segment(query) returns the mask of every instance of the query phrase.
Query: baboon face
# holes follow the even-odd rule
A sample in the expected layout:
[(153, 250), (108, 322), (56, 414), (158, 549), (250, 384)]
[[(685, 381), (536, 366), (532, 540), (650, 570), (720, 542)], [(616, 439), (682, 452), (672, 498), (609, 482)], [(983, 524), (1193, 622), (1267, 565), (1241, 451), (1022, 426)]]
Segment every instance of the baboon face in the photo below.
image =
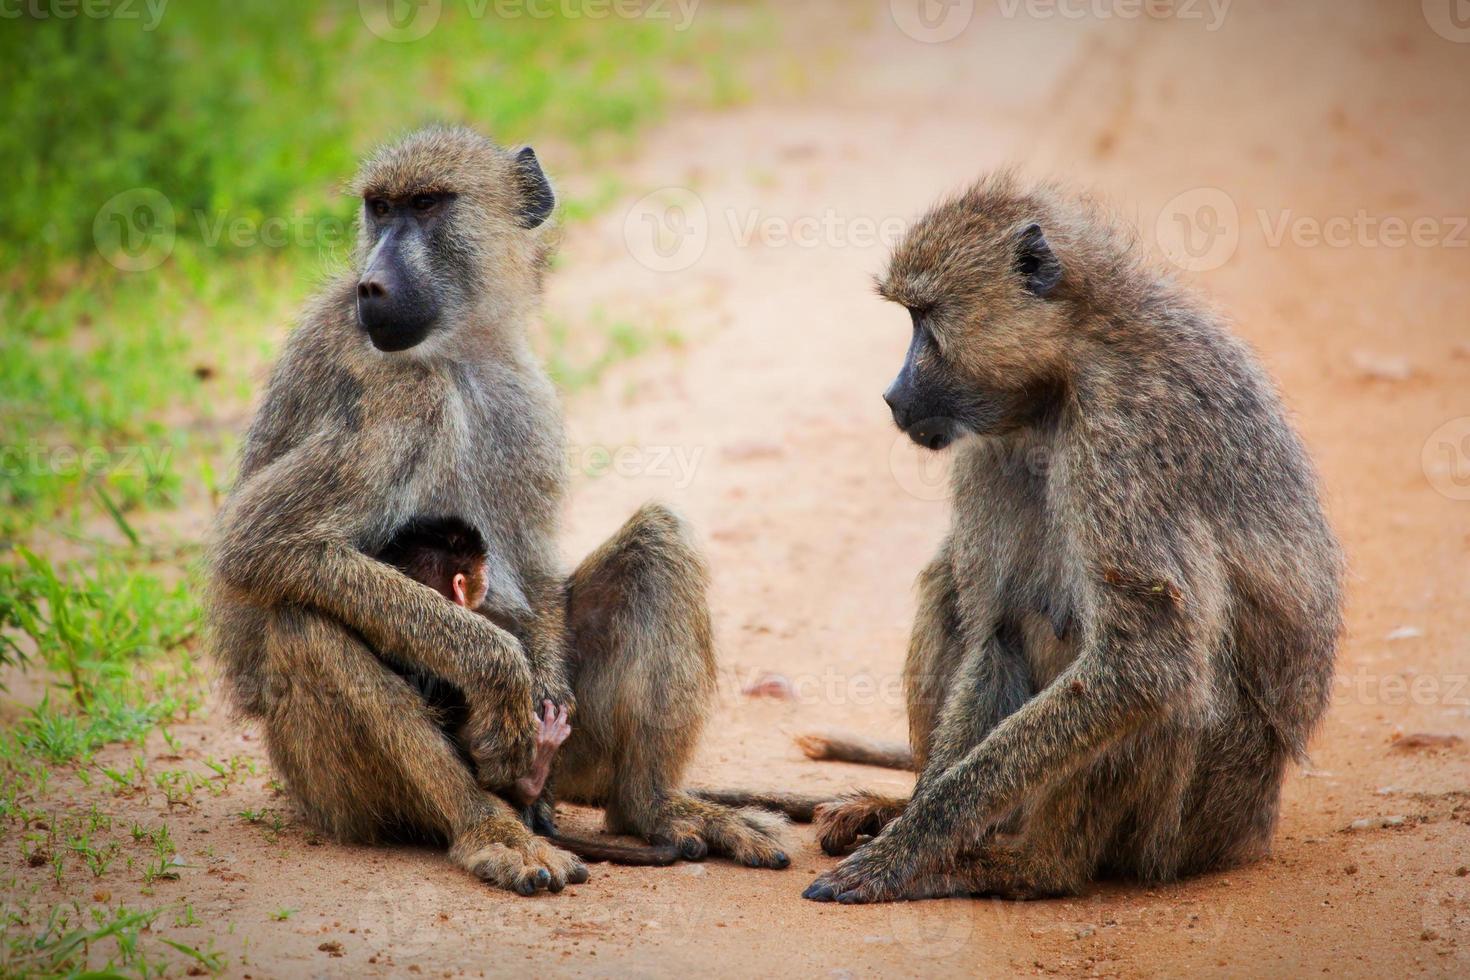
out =
[(419, 347), (436, 331), (481, 308), (493, 316), (538, 291), (546, 250), (538, 231), (554, 209), (554, 194), (533, 150), (507, 151), (468, 130), (424, 130), (382, 151), (366, 163), (356, 181), (363, 205), (359, 242), (360, 272), (356, 299), (358, 322), (378, 351), (397, 352)]
[(938, 207), (919, 221), (896, 249), (888, 271), (878, 282), (880, 295), (907, 308), (913, 333), (904, 364), (884, 395), (896, 424), (921, 446), (940, 451), (965, 434), (998, 434), (1024, 424), (1042, 410), (1060, 385), (1063, 318), (1056, 303), (1064, 267), (1026, 203), (983, 186)]

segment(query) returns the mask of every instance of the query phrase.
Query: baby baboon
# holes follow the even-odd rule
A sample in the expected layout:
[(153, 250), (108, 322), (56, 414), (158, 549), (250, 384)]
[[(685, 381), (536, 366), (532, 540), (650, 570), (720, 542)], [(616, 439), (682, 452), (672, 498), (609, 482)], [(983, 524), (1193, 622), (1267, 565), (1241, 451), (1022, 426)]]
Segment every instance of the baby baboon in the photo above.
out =
[[(508, 151), (465, 129), (429, 129), (385, 149), (364, 164), (356, 180), (363, 202), (357, 261), (317, 297), (286, 344), (244, 445), (238, 482), (219, 516), (212, 556), (211, 632), (237, 707), (260, 722), (272, 761), (312, 826), (337, 838), (370, 841), (408, 836), (446, 842), (452, 860), (489, 882), (525, 893), (586, 879), (579, 859), (532, 834), (508, 804), (485, 789), (507, 786), (529, 771), (538, 704), (574, 705), (576, 730), (559, 753), (554, 777), (572, 798), (606, 807), (609, 826), (697, 856), (711, 849), (755, 866), (787, 865), (769, 819), (695, 798), (677, 788), (715, 686), (703, 563), (680, 520), (663, 507), (647, 506), (568, 578), (560, 568), (554, 538), (565, 480), (562, 424), (554, 390), (526, 339), (552, 245), (548, 229), (555, 196), (532, 150)], [(411, 520), (453, 516), (475, 529), (488, 549), (486, 596), (475, 615), (373, 557)], [(380, 654), (458, 687), (468, 703), (463, 731), (474, 765), (466, 766), (425, 700)], [(550, 794), (542, 793), (538, 826), (551, 824)]]
[[(487, 594), (485, 565), (488, 557), (481, 536), (464, 522), (454, 519), (410, 522), (377, 556), (420, 583), (430, 586), (461, 607), (477, 610)], [(538, 721), (530, 770), (500, 792), (522, 807), (532, 807), (541, 799), (557, 750), (571, 733), (567, 706), (545, 701)], [(432, 675), (396, 664), (390, 653), (386, 661), (403, 675), (439, 714), (441, 730), (458, 746), (467, 764), (474, 764), (462, 737), (467, 708), (463, 693), (447, 682)], [(612, 844), (555, 833), (553, 827), (547, 836), (558, 845), (584, 859), (630, 865), (669, 865), (680, 857), (673, 845), (635, 847)], [(535, 816), (527, 813), (528, 823)]]
[(934, 208), (899, 245), (878, 290), (909, 311), (914, 329), (908, 356), (886, 399), (901, 430), (935, 451), (955, 443), (952, 528), (919, 580), (920, 603), (905, 671), (917, 785), (909, 801), (861, 797), (818, 813), (829, 846), (887, 822), (881, 833), (807, 888), (806, 898), (849, 903), (975, 893), (1028, 897), (1074, 893), (1097, 875), (1116, 875), (1152, 882), (1255, 859), (1270, 846), (1286, 764), (1304, 756), (1307, 739), (1326, 708), (1340, 618), (1341, 554), (1320, 508), (1315, 475), (1271, 384), (1246, 348), (1187, 291), (1144, 265), (1135, 248), (1096, 209), (1049, 188), (1028, 191), (1004, 174)]

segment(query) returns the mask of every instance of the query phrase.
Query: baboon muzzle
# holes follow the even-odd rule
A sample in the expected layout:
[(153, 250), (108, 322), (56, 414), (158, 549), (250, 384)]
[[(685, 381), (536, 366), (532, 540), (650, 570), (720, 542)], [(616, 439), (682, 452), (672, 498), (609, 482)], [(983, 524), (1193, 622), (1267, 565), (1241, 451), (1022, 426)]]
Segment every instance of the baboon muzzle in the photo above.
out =
[(395, 223), (384, 230), (369, 258), (357, 285), (356, 304), (359, 323), (377, 349), (387, 352), (402, 351), (422, 343), (438, 319), (439, 309), (430, 292), (421, 285), (406, 260), (405, 245), (409, 244), (409, 233), (401, 223)]

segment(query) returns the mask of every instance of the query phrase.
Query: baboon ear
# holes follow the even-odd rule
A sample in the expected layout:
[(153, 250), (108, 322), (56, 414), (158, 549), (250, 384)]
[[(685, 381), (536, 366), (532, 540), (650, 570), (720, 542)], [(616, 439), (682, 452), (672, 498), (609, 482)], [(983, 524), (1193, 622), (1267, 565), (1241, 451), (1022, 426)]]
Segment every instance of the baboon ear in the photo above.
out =
[(1055, 289), (1061, 279), (1063, 270), (1060, 262), (1047, 241), (1039, 224), (1032, 223), (1017, 236), (1015, 268), (1022, 275), (1025, 291), (1039, 298), (1045, 298)]
[(515, 161), (516, 178), (520, 186), (521, 196), (519, 216), (522, 227), (529, 229), (537, 227), (547, 220), (555, 207), (555, 195), (532, 147), (524, 147), (517, 155)]

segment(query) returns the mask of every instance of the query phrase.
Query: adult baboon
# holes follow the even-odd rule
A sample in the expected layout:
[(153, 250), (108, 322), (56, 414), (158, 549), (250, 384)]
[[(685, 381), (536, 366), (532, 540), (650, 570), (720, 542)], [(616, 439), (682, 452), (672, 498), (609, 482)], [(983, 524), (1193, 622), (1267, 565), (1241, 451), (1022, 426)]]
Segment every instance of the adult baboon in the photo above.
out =
[(1340, 619), (1340, 553), (1318, 503), (1317, 479), (1271, 385), (1250, 353), (1187, 291), (1143, 264), (1136, 249), (1094, 208), (1050, 188), (1029, 191), (1002, 175), (936, 207), (901, 242), (878, 288), (912, 315), (913, 337), (903, 368), (885, 395), (899, 428), (927, 449), (956, 445), (953, 522), (937, 556), (919, 577), (920, 603), (905, 670), (917, 787), (907, 802), (866, 795), (817, 812), (826, 847), (839, 847), (887, 822), (880, 834), (806, 889), (808, 899), (849, 903), (974, 893), (1027, 897), (1073, 893), (1100, 873), (1157, 881), (1257, 858), (1269, 848), (1286, 764), (1304, 756), (1307, 739), (1326, 708)]
[[(555, 392), (526, 342), (551, 247), (552, 189), (530, 148), (510, 152), (464, 129), (429, 129), (382, 150), (363, 165), (356, 182), (364, 204), (356, 264), (314, 299), (279, 359), (244, 447), (238, 483), (220, 515), (213, 549), (211, 622), (216, 649), (239, 708), (261, 722), (272, 761), (313, 826), (337, 838), (370, 841), (408, 836), (443, 841), (454, 861), (489, 882), (526, 893), (586, 879), (584, 865), (531, 832), (508, 805), (484, 789), (508, 786), (528, 770), (534, 705), (575, 703), (576, 731), (560, 753), (553, 779), (565, 797), (606, 806), (608, 827), (678, 847), (689, 858), (711, 849), (755, 866), (787, 865), (769, 817), (696, 799), (678, 789), (715, 683), (703, 564), (679, 518), (660, 506), (646, 506), (569, 577), (559, 568), (554, 539), (564, 488), (563, 432)], [(477, 616), (373, 557), (405, 523), (454, 517), (474, 528), (488, 548), (486, 597)], [(379, 655), (390, 651), (398, 662), (441, 678), (465, 693), (473, 771), (439, 729), (426, 704)], [(547, 791), (532, 822), (549, 828), (553, 801)]]

